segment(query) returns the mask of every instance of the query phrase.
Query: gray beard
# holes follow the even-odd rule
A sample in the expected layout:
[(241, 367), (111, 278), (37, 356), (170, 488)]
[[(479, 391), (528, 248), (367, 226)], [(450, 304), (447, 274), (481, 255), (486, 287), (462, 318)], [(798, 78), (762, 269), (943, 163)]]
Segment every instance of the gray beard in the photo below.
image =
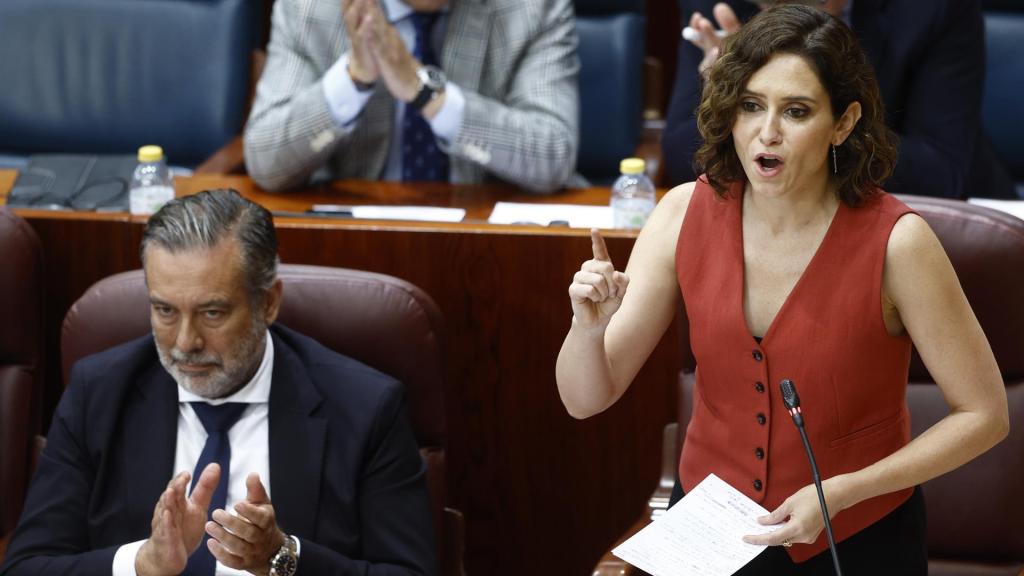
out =
[[(167, 351), (157, 345), (159, 360), (178, 385), (195, 394), (204, 398), (213, 399), (225, 397), (241, 388), (254, 374), (261, 362), (265, 344), (267, 326), (262, 317), (254, 318), (252, 330), (241, 339), (230, 357), (224, 358), (208, 354), (195, 354), (185, 353), (174, 350)], [(178, 370), (177, 363), (212, 364), (212, 372), (201, 378), (195, 378)]]

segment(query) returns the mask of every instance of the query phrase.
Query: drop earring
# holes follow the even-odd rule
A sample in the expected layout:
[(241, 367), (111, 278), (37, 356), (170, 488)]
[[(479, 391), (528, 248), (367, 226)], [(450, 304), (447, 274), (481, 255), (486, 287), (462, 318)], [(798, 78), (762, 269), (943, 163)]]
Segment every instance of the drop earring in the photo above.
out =
[(832, 150), (833, 168), (834, 174), (838, 174), (837, 156), (836, 149), (835, 145), (831, 145)]

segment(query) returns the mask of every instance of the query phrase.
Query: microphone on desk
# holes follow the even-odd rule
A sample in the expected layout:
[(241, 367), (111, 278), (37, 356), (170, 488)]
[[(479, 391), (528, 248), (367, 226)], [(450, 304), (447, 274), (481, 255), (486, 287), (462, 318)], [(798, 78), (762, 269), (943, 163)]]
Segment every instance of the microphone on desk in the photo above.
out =
[(807, 435), (804, 428), (804, 422), (800, 405), (800, 400), (794, 383), (788, 379), (783, 379), (780, 384), (783, 401), (793, 420), (800, 434), (809, 460), (823, 518), (836, 574), (838, 576), (842, 575), (830, 519), (825, 500), (819, 473)]

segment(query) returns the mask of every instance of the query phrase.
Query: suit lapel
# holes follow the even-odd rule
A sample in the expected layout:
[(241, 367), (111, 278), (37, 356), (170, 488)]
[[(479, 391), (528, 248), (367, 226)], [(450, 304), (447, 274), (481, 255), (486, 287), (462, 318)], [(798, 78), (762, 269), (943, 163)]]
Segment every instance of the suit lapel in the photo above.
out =
[(272, 500), (279, 525), (287, 533), (310, 538), (316, 537), (316, 525), (324, 452), (324, 444), (327, 423), (324, 419), (312, 415), (322, 400), (308, 377), (306, 369), (294, 351), (272, 332), (275, 354), (269, 408), (269, 451)]
[(140, 377), (132, 392), (134, 396), (126, 405), (123, 458), (124, 478), (131, 478), (131, 485), (124, 490), (128, 513), (142, 515), (137, 519), (148, 526), (152, 516), (153, 509), (160, 495), (175, 472), (173, 466), (176, 450), (178, 403), (176, 383), (158, 362), (153, 362), (151, 367)]

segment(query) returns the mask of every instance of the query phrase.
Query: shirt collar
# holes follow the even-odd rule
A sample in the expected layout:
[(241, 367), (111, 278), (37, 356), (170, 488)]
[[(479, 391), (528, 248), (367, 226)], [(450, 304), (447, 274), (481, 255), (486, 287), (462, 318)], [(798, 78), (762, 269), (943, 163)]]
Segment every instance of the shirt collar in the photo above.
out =
[[(414, 9), (401, 0), (382, 0), (385, 13), (392, 24), (404, 19), (411, 15), (414, 11)], [(447, 13), (450, 7), (450, 3), (439, 10), (442, 13)]]
[(400, 0), (383, 0), (383, 7), (390, 23), (395, 23), (407, 17), (413, 12), (412, 8)]
[(274, 363), (274, 348), (272, 338), (268, 330), (265, 335), (265, 350), (260, 364), (255, 374), (249, 382), (239, 390), (227, 397), (216, 399), (208, 399), (200, 396), (186, 389), (178, 383), (178, 403), (197, 402), (205, 402), (212, 405), (218, 405), (229, 402), (238, 403), (268, 403)]

